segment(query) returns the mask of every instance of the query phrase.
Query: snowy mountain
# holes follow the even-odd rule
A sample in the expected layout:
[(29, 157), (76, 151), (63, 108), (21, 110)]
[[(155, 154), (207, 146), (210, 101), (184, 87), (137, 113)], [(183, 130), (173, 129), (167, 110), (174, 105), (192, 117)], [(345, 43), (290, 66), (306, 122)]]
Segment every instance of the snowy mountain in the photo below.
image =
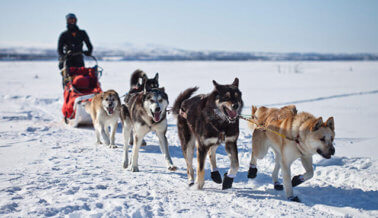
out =
[[(159, 60), (167, 61), (176, 60), (213, 60), (236, 61), (258, 60), (263, 61), (310, 61), (361, 60), (378, 60), (378, 54), (361, 53), (353, 54), (333, 54), (311, 53), (283, 53), (261, 52), (213, 51), (194, 51), (168, 47), (154, 44), (136, 45), (129, 43), (124, 43), (122, 44), (102, 44), (99, 46), (95, 47), (94, 54), (100, 60), (146, 60), (144, 61)], [(56, 48), (18, 46), (7, 47), (1, 44), (0, 45), (0, 60), (57, 60), (58, 56), (57, 55)]]

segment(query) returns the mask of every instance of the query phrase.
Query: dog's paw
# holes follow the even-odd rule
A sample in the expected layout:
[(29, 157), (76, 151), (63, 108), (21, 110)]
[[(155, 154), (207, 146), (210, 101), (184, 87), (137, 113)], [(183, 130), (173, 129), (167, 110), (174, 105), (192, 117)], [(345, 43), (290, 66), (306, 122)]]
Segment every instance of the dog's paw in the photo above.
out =
[(188, 186), (188, 187), (192, 187), (194, 185), (194, 181), (189, 181)]
[(131, 171), (134, 172), (139, 172), (139, 170), (138, 166), (131, 166)]
[(197, 188), (198, 190), (202, 190), (204, 186), (204, 181), (200, 182), (197, 182)]
[(219, 171), (214, 171), (212, 172), (211, 173), (211, 178), (214, 182), (219, 184), (222, 183), (222, 179), (220, 174)]
[(223, 181), (222, 186), (222, 190), (228, 189), (232, 187), (233, 182), (234, 178), (228, 177), (227, 172), (226, 174), (225, 172)]
[(114, 148), (112, 149), (117, 148), (117, 146), (113, 144), (111, 144), (110, 143), (109, 148)]
[(103, 143), (100, 141), (96, 141), (96, 143), (94, 144), (100, 145)]
[(123, 162), (123, 168), (126, 169), (128, 168), (128, 161), (127, 160)]
[(290, 201), (297, 202), (301, 202), (299, 198), (296, 196), (290, 196), (292, 197), (288, 197), (289, 202)]
[(168, 170), (171, 171), (176, 171), (177, 169), (177, 167), (173, 165), (172, 165), (168, 167)]
[(257, 175), (257, 170), (258, 172), (257, 168), (254, 167), (250, 167), (248, 171), (248, 173), (247, 177), (252, 179), (256, 177)]
[(284, 186), (283, 188), (283, 185), (278, 182), (275, 182), (274, 184), (274, 188), (275, 190), (279, 190), (279, 191), (283, 190)]
[(297, 186), (305, 181), (304, 180), (304, 179), (302, 175), (296, 175), (298, 176), (294, 176), (292, 180), (292, 185), (293, 187)]

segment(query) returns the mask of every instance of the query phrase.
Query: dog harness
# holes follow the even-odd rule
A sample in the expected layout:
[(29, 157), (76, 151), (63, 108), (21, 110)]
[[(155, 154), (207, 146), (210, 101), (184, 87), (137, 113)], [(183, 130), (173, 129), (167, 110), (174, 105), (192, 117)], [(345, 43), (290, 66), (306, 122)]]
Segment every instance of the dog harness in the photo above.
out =
[(303, 155), (304, 157), (304, 149), (303, 149), (300, 141), (300, 137), (299, 135), (296, 137), (295, 138), (289, 137), (285, 135), (273, 130), (259, 124), (253, 119), (255, 119), (254, 115), (251, 119), (240, 116), (238, 117), (240, 118), (256, 125), (258, 129), (263, 129), (264, 131), (268, 131), (273, 133), (279, 136), (284, 139), (291, 141), (293, 141), (296, 143), (298, 150), (302, 157)]

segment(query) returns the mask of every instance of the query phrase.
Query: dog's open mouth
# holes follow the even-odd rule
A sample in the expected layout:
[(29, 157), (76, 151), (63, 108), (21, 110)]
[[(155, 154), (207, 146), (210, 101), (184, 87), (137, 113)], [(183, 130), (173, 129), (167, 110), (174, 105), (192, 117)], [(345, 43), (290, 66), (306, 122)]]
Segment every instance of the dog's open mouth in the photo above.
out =
[(324, 154), (320, 149), (317, 149), (317, 153), (321, 155), (322, 157), (326, 159), (330, 159), (332, 155), (331, 153)]
[(114, 107), (107, 107), (108, 114), (113, 114), (114, 110)]
[(230, 110), (226, 107), (224, 106), (223, 108), (224, 112), (227, 116), (229, 120), (233, 121), (237, 119), (236, 118), (238, 117), (238, 111), (236, 110)]
[(161, 117), (161, 111), (152, 112), (151, 110), (151, 112), (153, 116), (153, 120), (156, 122), (160, 121)]

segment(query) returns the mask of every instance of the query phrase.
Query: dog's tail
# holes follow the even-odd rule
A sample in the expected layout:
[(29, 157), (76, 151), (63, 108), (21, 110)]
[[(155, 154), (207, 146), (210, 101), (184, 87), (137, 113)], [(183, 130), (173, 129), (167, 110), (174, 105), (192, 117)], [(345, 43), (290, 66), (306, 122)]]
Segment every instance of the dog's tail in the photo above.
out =
[(179, 114), (183, 101), (191, 97), (191, 96), (194, 92), (198, 90), (198, 87), (192, 87), (194, 88), (189, 88), (182, 92), (176, 99), (173, 106), (172, 111), (173, 115), (176, 116)]
[[(138, 69), (136, 70), (135, 70), (131, 76), (130, 83), (130, 88), (133, 89), (131, 88), (136, 88), (138, 87), (140, 83), (140, 79), (145, 80), (147, 77), (146, 73), (139, 69)], [(142, 83), (143, 85), (143, 80)]]

